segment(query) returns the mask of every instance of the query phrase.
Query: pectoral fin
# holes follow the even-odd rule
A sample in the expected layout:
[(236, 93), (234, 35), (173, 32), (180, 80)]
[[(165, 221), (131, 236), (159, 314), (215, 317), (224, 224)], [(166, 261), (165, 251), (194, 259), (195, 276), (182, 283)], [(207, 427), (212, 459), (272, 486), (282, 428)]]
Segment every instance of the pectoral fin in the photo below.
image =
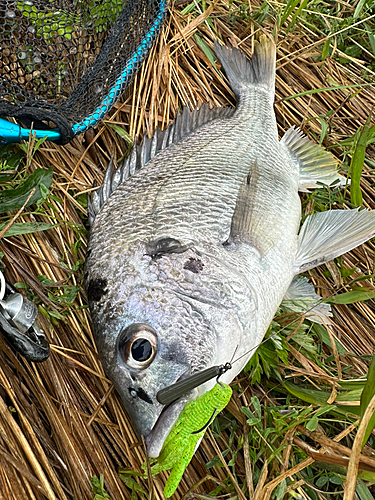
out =
[(352, 209), (354, 210), (333, 210), (319, 213), (308, 216), (304, 223), (298, 236), (299, 246), (294, 266), (295, 275), (318, 266), (349, 251), (373, 237), (375, 234), (375, 211)]
[(250, 168), (248, 173), (243, 180), (238, 192), (235, 209), (232, 217), (230, 235), (226, 243), (246, 243), (253, 246), (259, 253), (262, 258), (274, 244), (275, 240), (278, 236), (275, 231), (269, 231), (269, 221), (265, 216), (263, 207), (259, 202), (259, 198), (266, 195), (265, 191), (266, 187), (262, 185), (260, 178), (260, 170), (256, 159)]
[(272, 248), (279, 237), (277, 228), (270, 232), (270, 218), (263, 204), (259, 200), (269, 197), (269, 187), (264, 180), (260, 176), (260, 169), (256, 158), (245, 177), (238, 191), (236, 205), (233, 213), (230, 231), (230, 235), (226, 243), (246, 243), (252, 246), (258, 251), (261, 258)]
[(280, 142), (287, 147), (291, 159), (298, 164), (300, 172), (299, 187), (299, 191), (306, 192), (310, 189), (314, 189), (320, 187), (318, 182), (328, 185), (328, 186), (335, 182), (335, 185), (346, 185), (347, 179), (339, 174), (337, 170), (337, 161), (333, 155), (325, 150), (320, 146), (312, 142), (303, 134), (299, 128), (291, 127), (285, 134)]
[(255, 160), (253, 167), (244, 179), (239, 189), (237, 197), (235, 209), (233, 213), (231, 224), (231, 228), (229, 242), (249, 242), (250, 236), (249, 232), (250, 220), (250, 205), (251, 193), (256, 189), (257, 177), (257, 163)]

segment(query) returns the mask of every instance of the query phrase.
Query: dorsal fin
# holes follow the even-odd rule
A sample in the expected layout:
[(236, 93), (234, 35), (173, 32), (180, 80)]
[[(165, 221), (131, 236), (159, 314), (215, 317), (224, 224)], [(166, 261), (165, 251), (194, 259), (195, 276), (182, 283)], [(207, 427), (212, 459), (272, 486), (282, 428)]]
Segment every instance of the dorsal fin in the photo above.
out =
[(341, 176), (337, 170), (337, 160), (332, 154), (310, 140), (304, 135), (300, 129), (293, 126), (286, 132), (281, 140), (281, 144), (286, 146), (293, 161), (297, 162), (300, 170), (299, 191), (307, 192), (311, 189), (315, 189), (320, 187), (319, 182), (329, 186), (336, 181), (335, 186), (344, 186), (349, 183), (345, 177)]
[(114, 168), (113, 159), (111, 159), (102, 184), (98, 190), (92, 193), (88, 201), (88, 209), (90, 226), (104, 203), (119, 185), (129, 178), (155, 156), (160, 151), (177, 142), (201, 126), (215, 119), (222, 118), (228, 118), (234, 113), (234, 108), (226, 107), (227, 108), (215, 107), (210, 109), (208, 104), (204, 104), (198, 109), (191, 111), (186, 106), (182, 113), (177, 115), (176, 120), (163, 131), (156, 129), (152, 138), (145, 138), (140, 146), (136, 146), (136, 140), (127, 158), (115, 172)]

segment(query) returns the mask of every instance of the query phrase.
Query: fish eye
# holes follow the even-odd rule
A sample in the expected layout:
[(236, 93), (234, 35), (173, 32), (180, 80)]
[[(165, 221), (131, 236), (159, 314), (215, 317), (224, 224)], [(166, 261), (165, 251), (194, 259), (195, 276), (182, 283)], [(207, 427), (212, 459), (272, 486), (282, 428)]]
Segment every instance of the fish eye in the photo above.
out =
[(140, 370), (148, 367), (156, 356), (158, 344), (158, 338), (155, 330), (148, 325), (136, 323), (129, 326), (123, 331), (119, 340), (118, 347), (119, 353), (124, 362), (131, 368)]

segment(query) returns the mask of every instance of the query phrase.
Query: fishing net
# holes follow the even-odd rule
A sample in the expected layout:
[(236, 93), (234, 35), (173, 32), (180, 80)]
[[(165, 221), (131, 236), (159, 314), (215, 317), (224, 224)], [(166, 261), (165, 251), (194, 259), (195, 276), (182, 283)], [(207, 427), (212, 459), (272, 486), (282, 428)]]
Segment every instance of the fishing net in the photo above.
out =
[(154, 42), (164, 21), (167, 0), (35, 0), (22, 0), (18, 1), (0, 0), (0, 115), (16, 117), (29, 128), (32, 121), (35, 128), (59, 128), (61, 135), (60, 143), (66, 143), (74, 136), (92, 127), (103, 118), (138, 71)]

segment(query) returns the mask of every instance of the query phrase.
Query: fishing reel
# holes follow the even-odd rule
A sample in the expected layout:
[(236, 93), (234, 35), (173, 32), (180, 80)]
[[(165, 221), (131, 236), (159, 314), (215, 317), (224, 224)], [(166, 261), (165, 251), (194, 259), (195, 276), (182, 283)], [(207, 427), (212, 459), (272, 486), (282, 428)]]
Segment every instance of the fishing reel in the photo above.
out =
[(0, 270), (0, 331), (12, 349), (20, 354), (30, 361), (39, 362), (46, 360), (49, 356), (50, 352), (50, 348), (46, 338), (36, 319), (37, 315), (37, 308), (35, 304), (16, 291), (13, 287), (6, 283)]

